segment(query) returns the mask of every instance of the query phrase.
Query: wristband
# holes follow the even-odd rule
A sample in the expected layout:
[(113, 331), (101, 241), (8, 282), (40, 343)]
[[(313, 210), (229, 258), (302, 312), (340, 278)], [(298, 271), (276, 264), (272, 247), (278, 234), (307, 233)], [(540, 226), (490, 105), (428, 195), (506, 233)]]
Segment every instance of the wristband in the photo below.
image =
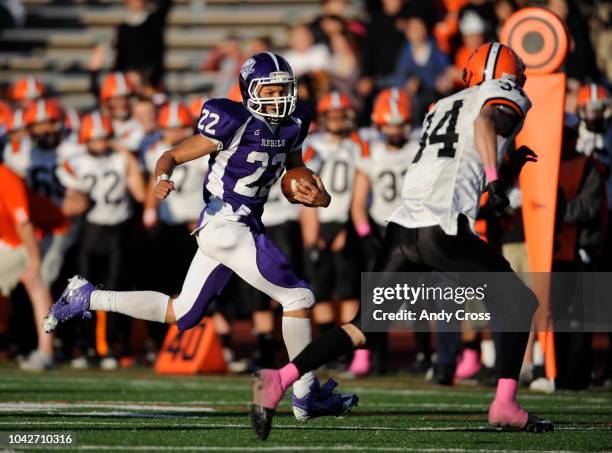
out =
[(486, 167), (485, 170), (485, 174), (487, 183), (490, 183), (495, 181), (499, 178), (498, 173), (498, 171), (496, 167)]
[(164, 174), (159, 175), (156, 179), (156, 183), (158, 183), (162, 180), (167, 181), (170, 179), (168, 175), (164, 173)]
[(371, 232), (371, 228), (370, 224), (366, 223), (363, 224), (355, 225), (355, 229), (359, 237), (364, 237), (370, 234)]

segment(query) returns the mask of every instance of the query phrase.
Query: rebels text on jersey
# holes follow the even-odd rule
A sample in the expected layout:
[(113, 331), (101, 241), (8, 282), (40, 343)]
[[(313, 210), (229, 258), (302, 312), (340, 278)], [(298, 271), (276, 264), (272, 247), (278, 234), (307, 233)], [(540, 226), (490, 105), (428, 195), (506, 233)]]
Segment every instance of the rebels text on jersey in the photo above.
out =
[[(474, 141), (474, 122), (484, 105), (502, 104), (512, 109), (523, 119), (532, 105), (520, 86), (508, 79), (494, 79), (466, 89), (437, 102), (426, 116), (417, 154), (405, 175), (401, 193), (402, 203), (390, 216), (389, 221), (410, 228), (415, 228), (438, 225), (449, 235), (457, 235), (457, 217), (464, 213), (473, 228), (479, 208), (480, 199), (485, 186), (484, 168)], [(507, 148), (524, 124), (522, 120), (510, 136), (506, 137), (497, 136), (497, 165), (501, 163)]]
[(220, 211), (250, 217), (254, 224), (261, 228), (261, 216), (270, 188), (283, 173), (288, 153), (301, 152), (302, 144), (308, 132), (310, 120), (299, 103), (294, 113), (276, 125), (250, 113), (243, 104), (226, 99), (215, 99), (205, 102), (196, 130), (205, 137), (217, 143), (217, 151), (210, 155), (208, 172), (204, 181), (204, 199), (206, 206), (201, 216), (198, 228), (206, 222), (208, 216)]

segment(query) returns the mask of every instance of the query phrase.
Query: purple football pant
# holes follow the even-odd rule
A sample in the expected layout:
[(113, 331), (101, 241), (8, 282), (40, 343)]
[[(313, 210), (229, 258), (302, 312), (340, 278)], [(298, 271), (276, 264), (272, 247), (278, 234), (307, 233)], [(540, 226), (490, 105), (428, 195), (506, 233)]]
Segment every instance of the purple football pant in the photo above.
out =
[(196, 233), (199, 247), (192, 261), (182, 287), (181, 294), (174, 301), (174, 309), (179, 329), (184, 330), (195, 326), (202, 318), (206, 308), (215, 297), (220, 294), (234, 272), (245, 281), (280, 303), (286, 312), (311, 307), (314, 303), (314, 294), (308, 285), (297, 277), (288, 260), (278, 248), (265, 234), (253, 232), (250, 227), (241, 222), (230, 220), (221, 217), (212, 220)]

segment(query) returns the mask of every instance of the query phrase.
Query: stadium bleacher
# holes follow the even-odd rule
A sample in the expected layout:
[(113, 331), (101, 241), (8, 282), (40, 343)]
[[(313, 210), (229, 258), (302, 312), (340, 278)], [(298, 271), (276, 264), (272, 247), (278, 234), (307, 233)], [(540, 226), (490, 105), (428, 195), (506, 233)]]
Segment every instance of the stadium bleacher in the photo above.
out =
[[(111, 70), (114, 61), (113, 42), (116, 28), (122, 21), (125, 13), (120, 0), (85, 1), (81, 0), (23, 0), (27, 10), (27, 22), (24, 28), (5, 31), (0, 42), (0, 83), (8, 83), (26, 75), (35, 75), (67, 105), (79, 108), (91, 106), (94, 101), (89, 89), (88, 61), (95, 46), (104, 44), (108, 49), (103, 70)], [(286, 25), (312, 18), (318, 12), (319, 2), (315, 0), (212, 0), (204, 1), (176, 0), (168, 18), (166, 33), (167, 52), (166, 57), (166, 85), (171, 92), (179, 94), (201, 93), (210, 89), (216, 73), (201, 72), (200, 65), (211, 49), (229, 35), (247, 38), (264, 34), (271, 36), (276, 46), (281, 48), (286, 45), (287, 36)]]

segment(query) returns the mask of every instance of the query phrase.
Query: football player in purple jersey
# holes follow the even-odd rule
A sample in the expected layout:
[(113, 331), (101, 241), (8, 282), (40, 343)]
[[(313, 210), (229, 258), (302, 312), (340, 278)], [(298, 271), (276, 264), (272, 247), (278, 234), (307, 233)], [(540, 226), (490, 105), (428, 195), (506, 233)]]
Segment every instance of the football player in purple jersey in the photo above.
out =
[[(311, 324), (309, 310), (316, 300), (309, 285), (297, 277), (288, 260), (265, 234), (261, 217), (270, 188), (287, 168), (303, 167), (302, 144), (308, 132), (310, 121), (297, 100), (296, 82), (289, 64), (281, 57), (269, 52), (254, 55), (243, 64), (239, 78), (243, 103), (224, 99), (211, 99), (203, 105), (195, 134), (162, 155), (157, 162), (155, 170), (156, 184), (154, 192), (159, 199), (167, 198), (175, 188), (172, 178), (174, 167), (209, 154), (209, 170), (204, 180), (203, 196), (205, 204), (193, 234), (198, 242), (198, 248), (183, 283), (180, 295), (174, 298), (162, 293), (151, 291), (122, 292), (98, 290), (81, 276), (73, 277), (60, 298), (53, 306), (45, 322), (45, 329), (50, 332), (60, 323), (75, 316), (88, 316), (91, 310), (117, 312), (141, 319), (176, 324), (182, 331), (200, 323), (208, 305), (223, 289), (233, 273), (283, 305), (283, 336), (290, 359), (296, 357), (311, 340)], [(337, 415), (349, 411), (357, 402), (357, 395), (333, 392), (336, 383), (331, 380), (322, 387), (310, 372), (294, 383), (292, 400), (295, 417), (303, 420), (324, 415)], [(316, 184), (301, 179), (294, 193), (296, 201), (313, 207), (327, 207), (331, 200), (318, 175), (314, 177)], [(160, 255), (159, 267), (173, 266)]]

